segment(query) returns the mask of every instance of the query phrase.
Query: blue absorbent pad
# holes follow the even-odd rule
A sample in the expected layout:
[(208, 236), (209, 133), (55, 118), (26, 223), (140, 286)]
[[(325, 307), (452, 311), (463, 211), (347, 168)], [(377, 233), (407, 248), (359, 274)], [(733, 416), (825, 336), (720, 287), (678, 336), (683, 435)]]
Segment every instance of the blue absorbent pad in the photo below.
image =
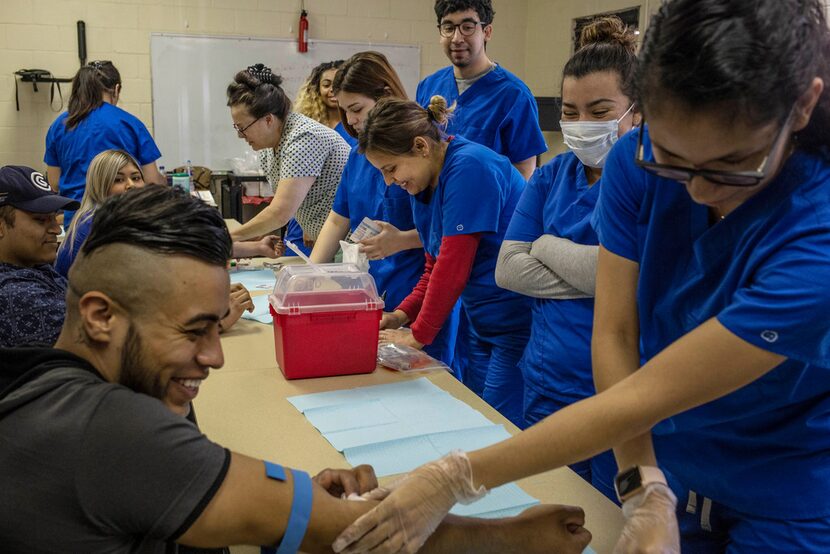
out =
[(253, 312), (244, 311), (241, 318), (257, 321), (261, 323), (270, 324), (273, 322), (273, 318), (270, 312), (268, 295), (261, 295), (252, 297), (254, 308)]
[(298, 410), (303, 413), (310, 409), (328, 406), (333, 406), (361, 400), (382, 399), (392, 399), (427, 393), (445, 393), (442, 389), (425, 378), (394, 383), (347, 389), (289, 397), (286, 399)]
[(480, 449), (511, 437), (502, 425), (488, 425), (488, 426), (416, 436), (385, 442), (365, 445), (346, 449), (344, 454), (351, 465), (369, 464), (373, 466), (377, 475), (381, 477), (408, 472), (423, 464), (437, 459), (456, 449), (467, 451)]
[(229, 272), (230, 280), (231, 283), (239, 283), (245, 286), (250, 292), (266, 290), (272, 292), (276, 283), (276, 277), (273, 269), (262, 269), (260, 270), (239, 270)]
[(483, 517), (488, 514), (500, 513), (491, 517), (504, 517), (500, 514), (507, 510), (516, 510), (512, 515), (516, 514), (531, 506), (539, 504), (539, 500), (532, 497), (513, 482), (493, 489), (484, 497), (474, 503), (466, 505), (462, 504), (456, 504), (451, 511), (454, 515)]

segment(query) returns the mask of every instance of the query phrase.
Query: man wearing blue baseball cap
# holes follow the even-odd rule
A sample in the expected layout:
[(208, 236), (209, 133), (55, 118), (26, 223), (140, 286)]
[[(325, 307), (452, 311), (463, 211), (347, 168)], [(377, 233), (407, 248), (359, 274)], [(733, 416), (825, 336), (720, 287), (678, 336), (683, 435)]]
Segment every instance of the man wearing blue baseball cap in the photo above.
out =
[(31, 168), (23, 166), (5, 166), (0, 169), (0, 346), (5, 347), (27, 344), (53, 344), (59, 335), (64, 320), (66, 280), (55, 271), (52, 265), (55, 259), (58, 245), (57, 236), (62, 230), (55, 217), (63, 210), (78, 210), (79, 202), (54, 194), (43, 175)]

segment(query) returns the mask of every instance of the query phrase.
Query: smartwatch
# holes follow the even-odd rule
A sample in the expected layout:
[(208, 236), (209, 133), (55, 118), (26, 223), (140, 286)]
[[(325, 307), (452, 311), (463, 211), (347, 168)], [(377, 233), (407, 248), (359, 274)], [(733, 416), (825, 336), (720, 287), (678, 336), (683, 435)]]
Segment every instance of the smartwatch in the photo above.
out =
[(663, 473), (658, 467), (650, 466), (635, 466), (618, 473), (615, 479), (615, 488), (620, 502), (623, 503), (630, 498), (642, 492), (649, 484), (658, 483), (668, 486), (666, 479)]

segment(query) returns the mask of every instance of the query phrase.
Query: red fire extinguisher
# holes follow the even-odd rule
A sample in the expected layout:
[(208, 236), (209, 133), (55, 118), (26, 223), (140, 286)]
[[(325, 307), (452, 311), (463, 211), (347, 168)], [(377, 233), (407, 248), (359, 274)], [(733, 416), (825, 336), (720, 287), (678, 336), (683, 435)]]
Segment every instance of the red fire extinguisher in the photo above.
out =
[(303, 9), (301, 13), (298, 26), (299, 30), (298, 37), (298, 50), (300, 53), (304, 53), (308, 51), (308, 29), (309, 25), (307, 17), (307, 11)]

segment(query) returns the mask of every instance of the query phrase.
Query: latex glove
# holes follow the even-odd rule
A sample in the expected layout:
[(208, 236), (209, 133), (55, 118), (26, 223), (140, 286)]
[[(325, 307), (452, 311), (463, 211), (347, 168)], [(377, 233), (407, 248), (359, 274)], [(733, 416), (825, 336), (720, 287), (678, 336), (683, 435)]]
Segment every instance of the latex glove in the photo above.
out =
[(351, 469), (325, 469), (313, 478), (313, 481), (322, 486), (331, 495), (339, 498), (343, 497), (347, 497), (353, 494), (361, 495), (377, 488), (378, 484), (377, 478), (372, 467), (364, 464)]
[(402, 250), (400, 245), (402, 233), (398, 228), (390, 223), (379, 221), (373, 221), (382, 230), (376, 235), (365, 239), (359, 243), (362, 252), (366, 255), (369, 260), (378, 260), (394, 254)]
[(423, 349), (424, 345), (415, 339), (410, 329), (385, 329), (380, 331), (379, 336), (379, 341), (382, 343), (390, 343), (410, 346), (419, 350)]
[(245, 310), (253, 313), (254, 307), (253, 301), (248, 290), (241, 283), (233, 283), (230, 287), (230, 303), (228, 315), (220, 321), (222, 331), (226, 331), (237, 322)]
[(399, 328), (408, 322), (408, 316), (401, 310), (396, 310), (392, 312), (384, 312), (380, 322), (380, 329), (397, 329)]
[(668, 486), (658, 483), (652, 483), (647, 486), (644, 492), (626, 501), (623, 505), (623, 513), (626, 519), (621, 535), (614, 550), (614, 554), (680, 554), (679, 533), (676, 512), (677, 499)]
[(374, 499), (386, 497), (379, 505), (362, 516), (340, 534), (332, 546), (334, 551), (349, 554), (370, 551), (374, 554), (415, 553), (425, 542), (456, 502), (471, 503), (485, 495), (487, 491), (484, 487), (474, 489), (470, 461), (462, 451), (454, 451), (446, 456), (417, 468), (395, 484), (393, 490), (379, 489), (363, 496)]

